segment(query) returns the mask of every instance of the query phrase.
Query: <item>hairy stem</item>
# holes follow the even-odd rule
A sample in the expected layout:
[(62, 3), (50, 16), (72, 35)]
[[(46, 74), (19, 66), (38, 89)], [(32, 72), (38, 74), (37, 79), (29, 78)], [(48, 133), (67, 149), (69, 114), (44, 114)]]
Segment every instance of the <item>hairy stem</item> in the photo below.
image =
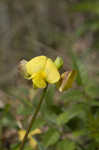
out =
[(40, 108), (45, 96), (47, 90), (47, 86), (46, 88), (44, 88), (41, 96), (40, 101), (38, 105), (34, 114), (33, 115), (29, 125), (26, 131), (26, 133), (20, 147), (20, 150), (23, 150), (27, 139), (29, 133), (32, 127), (33, 123), (34, 123), (39, 112)]

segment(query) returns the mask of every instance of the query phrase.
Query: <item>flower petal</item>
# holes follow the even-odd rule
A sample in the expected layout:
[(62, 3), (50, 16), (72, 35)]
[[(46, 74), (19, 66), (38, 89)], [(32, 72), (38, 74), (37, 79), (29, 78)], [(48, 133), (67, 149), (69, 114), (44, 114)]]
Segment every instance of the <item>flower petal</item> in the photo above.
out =
[(34, 75), (35, 73), (43, 71), (47, 60), (47, 57), (45, 56), (39, 56), (37, 57), (36, 57), (32, 59), (28, 62), (27, 61), (26, 67), (27, 73), (33, 77), (33, 73)]
[(18, 136), (20, 141), (22, 141), (25, 135), (26, 131), (25, 130), (22, 130), (18, 131)]
[(41, 77), (38, 73), (32, 80), (35, 87), (40, 88), (45, 88), (47, 85), (44, 79), (43, 77), (42, 79), (42, 75)]
[(66, 72), (61, 75), (62, 80), (61, 83), (59, 90), (60, 92), (65, 91), (72, 87), (72, 85), (76, 77), (77, 72), (74, 70)]
[(47, 62), (45, 67), (46, 81), (49, 83), (55, 83), (59, 81), (60, 77), (60, 75), (55, 64), (54, 63), (51, 59), (47, 59)]
[(43, 132), (38, 128), (34, 130), (29, 133), (29, 137), (33, 136), (37, 134), (41, 134)]
[(33, 138), (31, 138), (33, 137), (29, 138), (29, 142), (32, 148), (35, 149), (37, 145), (37, 141)]

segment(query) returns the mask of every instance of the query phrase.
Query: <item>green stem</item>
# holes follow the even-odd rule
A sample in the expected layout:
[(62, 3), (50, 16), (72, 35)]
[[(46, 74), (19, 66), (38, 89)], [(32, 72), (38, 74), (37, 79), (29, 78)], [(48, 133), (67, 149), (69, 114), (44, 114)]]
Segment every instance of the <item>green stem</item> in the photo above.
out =
[(29, 125), (26, 131), (26, 133), (20, 147), (20, 150), (23, 150), (27, 139), (29, 133), (31, 129), (33, 124), (35, 121), (39, 111), (42, 103), (44, 99), (47, 89), (47, 88), (48, 87), (44, 88), (41, 96), (40, 101), (36, 109), (35, 113), (34, 113)]

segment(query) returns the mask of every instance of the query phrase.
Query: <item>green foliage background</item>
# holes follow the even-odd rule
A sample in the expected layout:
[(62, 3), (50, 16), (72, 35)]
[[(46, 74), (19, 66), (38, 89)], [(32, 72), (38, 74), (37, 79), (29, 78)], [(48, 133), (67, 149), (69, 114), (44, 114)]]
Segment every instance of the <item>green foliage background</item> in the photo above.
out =
[[(98, 43), (99, 35), (99, 4), (98, 0), (84, 0), (64, 1), (40, 0), (37, 2), (32, 2), (32, 0), (26, 1), (6, 0), (4, 1), (0, 1), (0, 9), (3, 15), (1, 15), (6, 22), (0, 23), (3, 34), (0, 30), (2, 37), (0, 40), (1, 45), (0, 48), (1, 57), (0, 68), (1, 75), (0, 84), (0, 133), (0, 150), (10, 149), (15, 150), (19, 149), (20, 142), (18, 138), (18, 132), (20, 128), (27, 129), (31, 115), (35, 110), (38, 104), (41, 91), (36, 92), (32, 87), (31, 82), (28, 83), (17, 74), (17, 64), (22, 57), (29, 59), (37, 55), (46, 55), (54, 59), (57, 55), (63, 57), (64, 63), (64, 67), (62, 71), (66, 70), (77, 69), (77, 77), (75, 83), (71, 89), (60, 94), (56, 89), (54, 85), (49, 85), (45, 100), (35, 123), (33, 124), (32, 129), (40, 128), (42, 130), (42, 134), (34, 137), (38, 143), (38, 150), (99, 150), (99, 68), (98, 70), (99, 63), (98, 59), (99, 51), (99, 41)], [(27, 141), (27, 143), (24, 150), (33, 150)]]

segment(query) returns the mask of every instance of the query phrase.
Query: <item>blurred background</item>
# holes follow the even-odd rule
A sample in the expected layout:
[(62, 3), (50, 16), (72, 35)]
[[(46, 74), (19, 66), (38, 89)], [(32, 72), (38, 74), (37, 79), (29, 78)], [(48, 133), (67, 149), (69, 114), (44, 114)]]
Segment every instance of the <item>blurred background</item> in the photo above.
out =
[[(99, 1), (97, 0), (36, 0), (12, 0), (0, 0), (0, 96), (1, 126), (0, 131), (6, 131), (5, 128), (11, 128), (10, 134), (8, 137), (12, 136), (12, 131), (16, 133), (16, 129), (21, 126), (19, 122), (20, 118), (20, 115), (12, 115), (15, 110), (16, 105), (19, 105), (20, 98), (20, 94), (25, 99), (30, 99), (36, 94), (33, 92), (31, 92), (32, 84), (24, 80), (19, 74), (17, 68), (19, 61), (23, 59), (29, 60), (35, 56), (44, 55), (50, 57), (54, 60), (58, 56), (62, 56), (64, 61), (64, 65), (63, 70), (70, 70), (74, 68), (78, 70), (77, 82), (76, 83), (75, 88), (81, 89), (85, 92), (95, 100), (99, 100), (99, 59)], [(18, 113), (24, 112), (22, 105)], [(15, 121), (13, 127), (11, 125), (11, 119)], [(16, 123), (16, 119), (17, 120), (19, 124)], [(99, 105), (95, 103), (95, 106)], [(5, 115), (6, 117), (1, 117)]]
[(0, 61), (0, 76), (1, 74), (0, 82), (1, 89), (2, 87), (14, 85), (16, 80), (16, 67), (20, 60), (24, 58), (28, 60), (35, 56), (40, 55), (45, 55), (55, 59), (56, 55), (62, 56), (65, 62), (64, 66), (66, 70), (71, 61), (68, 55), (71, 47), (77, 55), (82, 58), (83, 56), (83, 63), (85, 63), (88, 70), (92, 73), (96, 74), (98, 68), (97, 66), (99, 61), (97, 60), (99, 54), (98, 50), (99, 44), (98, 40), (99, 22), (99, 5), (97, 0), (93, 2), (92, 0), (88, 1), (70, 0), (42, 0), (34, 1), (30, 0), (26, 1), (12, 0), (14, 1), (8, 0), (1, 0), (0, 3)]
[(28, 60), (35, 56), (41, 55), (45, 55), (50, 57), (54, 59), (58, 56), (62, 56), (64, 60), (64, 68), (67, 69), (71, 61), (68, 54), (71, 48), (81, 59), (83, 56), (83, 63), (85, 63), (88, 71), (92, 74), (96, 74), (98, 68), (97, 66), (99, 62), (98, 60), (99, 50), (98, 51), (99, 44), (98, 40), (99, 22), (99, 4), (97, 0), (93, 1), (93, 0), (88, 1), (72, 0), (40, 0), (36, 1), (28, 0), (28, 2), (25, 0), (18, 1), (20, 0), (1, 0), (0, 3), (0, 61), (0, 74), (1, 76), (0, 81), (0, 85), (1, 89), (4, 87), (8, 87), (15, 84), (16, 79), (16, 71), (17, 73), (16, 67), (20, 60), (24, 58)]

